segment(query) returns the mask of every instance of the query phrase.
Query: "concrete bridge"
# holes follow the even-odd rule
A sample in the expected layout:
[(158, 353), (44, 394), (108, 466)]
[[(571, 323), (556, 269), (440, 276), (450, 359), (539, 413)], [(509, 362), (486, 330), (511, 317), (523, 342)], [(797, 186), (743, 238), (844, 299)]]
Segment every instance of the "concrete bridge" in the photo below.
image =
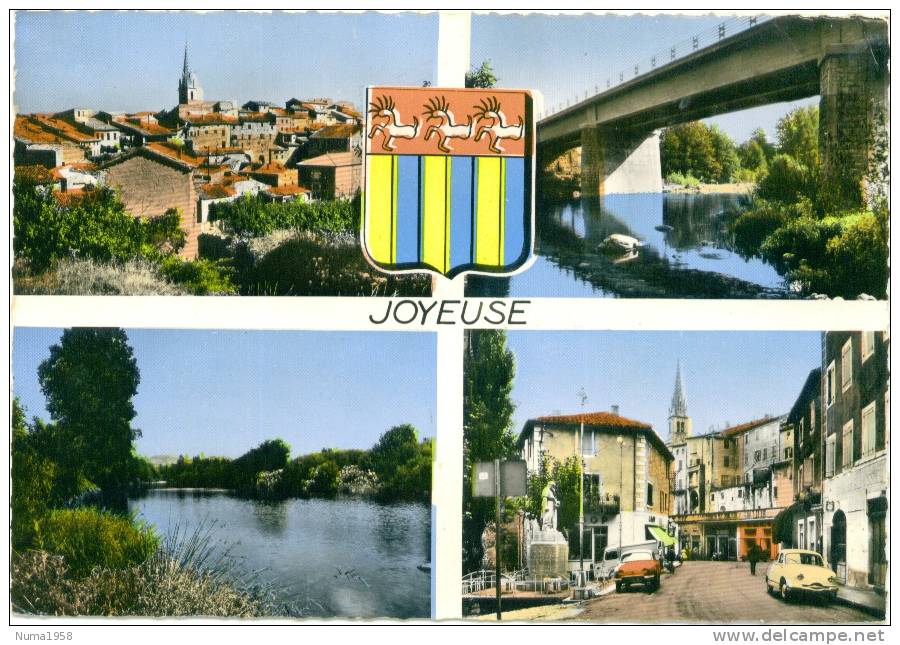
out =
[(588, 195), (661, 191), (662, 185), (659, 151), (659, 129), (683, 122), (778, 102), (820, 95), (820, 122), (819, 143), (825, 180), (856, 194), (866, 170), (874, 123), (879, 107), (887, 107), (889, 91), (887, 26), (884, 21), (858, 18), (806, 18), (786, 16), (776, 17), (596, 95), (539, 121), (537, 137), (540, 168), (544, 167), (566, 151), (581, 146), (582, 193)]

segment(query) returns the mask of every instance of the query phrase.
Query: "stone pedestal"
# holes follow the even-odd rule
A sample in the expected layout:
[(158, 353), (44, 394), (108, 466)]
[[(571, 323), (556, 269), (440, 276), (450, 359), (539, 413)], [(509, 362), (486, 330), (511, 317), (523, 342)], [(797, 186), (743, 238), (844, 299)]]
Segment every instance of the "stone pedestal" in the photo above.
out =
[(555, 530), (549, 531), (535, 531), (528, 552), (528, 569), (533, 578), (557, 577), (566, 578), (568, 575), (567, 571), (568, 555), (568, 543), (565, 537), (559, 532)]

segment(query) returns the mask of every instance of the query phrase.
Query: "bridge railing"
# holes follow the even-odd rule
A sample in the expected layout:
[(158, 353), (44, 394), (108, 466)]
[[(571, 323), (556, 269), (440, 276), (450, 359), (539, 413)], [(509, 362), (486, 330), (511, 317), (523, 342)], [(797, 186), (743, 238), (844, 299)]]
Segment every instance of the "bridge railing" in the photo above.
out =
[(650, 73), (663, 66), (692, 54), (736, 34), (754, 27), (771, 18), (767, 16), (734, 16), (722, 20), (718, 25), (701, 31), (645, 57), (633, 62), (613, 73), (594, 78), (587, 82), (584, 90), (567, 100), (552, 104), (542, 113), (538, 114), (538, 120), (552, 116), (590, 98), (611, 90), (625, 83)]

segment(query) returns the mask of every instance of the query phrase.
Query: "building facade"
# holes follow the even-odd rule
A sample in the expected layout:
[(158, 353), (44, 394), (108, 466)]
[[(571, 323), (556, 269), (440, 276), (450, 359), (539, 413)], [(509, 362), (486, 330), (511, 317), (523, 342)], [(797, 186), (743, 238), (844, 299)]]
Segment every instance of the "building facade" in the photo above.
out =
[(824, 427), (823, 522), (824, 554), (840, 580), (850, 587), (881, 590), (885, 586), (887, 571), (887, 527), (889, 523), (889, 475), (888, 471), (889, 439), (889, 359), (890, 345), (888, 333), (879, 332), (827, 332), (822, 335), (822, 399)]
[(571, 457), (581, 458), (584, 471), (584, 534), (580, 542), (577, 527), (559, 527), (568, 536), (570, 562), (579, 560), (579, 546), (583, 544), (585, 568), (600, 561), (606, 546), (625, 545), (655, 539), (653, 531), (668, 531), (672, 500), (671, 485), (672, 454), (649, 424), (622, 417), (615, 408), (612, 412), (595, 412), (569, 415), (541, 417), (527, 421), (518, 438), (518, 447), (530, 473), (539, 471), (543, 458), (562, 462)]

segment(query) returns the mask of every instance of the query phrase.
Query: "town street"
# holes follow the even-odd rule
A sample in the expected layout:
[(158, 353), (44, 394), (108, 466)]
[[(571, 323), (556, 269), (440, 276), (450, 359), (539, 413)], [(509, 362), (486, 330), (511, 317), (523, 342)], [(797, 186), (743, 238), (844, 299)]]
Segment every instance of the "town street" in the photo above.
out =
[(650, 623), (659, 622), (767, 624), (776, 623), (822, 623), (839, 624), (878, 621), (875, 617), (860, 610), (837, 603), (830, 605), (821, 602), (793, 600), (787, 603), (765, 592), (764, 574), (768, 564), (760, 563), (755, 576), (750, 576), (748, 563), (728, 562), (694, 561), (684, 563), (674, 574), (664, 576), (659, 590), (651, 594), (636, 589), (628, 593), (611, 593), (586, 604), (584, 610), (577, 615), (568, 617), (572, 620), (623, 623)]

